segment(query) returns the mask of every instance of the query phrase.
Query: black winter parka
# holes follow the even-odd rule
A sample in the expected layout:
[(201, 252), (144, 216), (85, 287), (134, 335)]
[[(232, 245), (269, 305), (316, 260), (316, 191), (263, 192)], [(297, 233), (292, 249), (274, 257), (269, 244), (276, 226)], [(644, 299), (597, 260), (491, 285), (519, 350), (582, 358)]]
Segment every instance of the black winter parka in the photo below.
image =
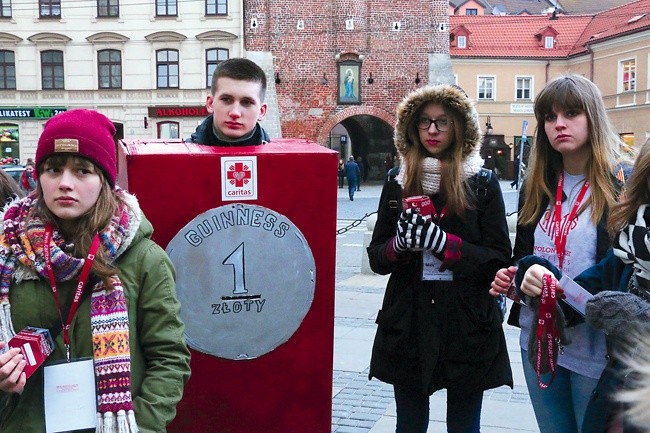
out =
[[(496, 271), (509, 265), (511, 249), (502, 194), (496, 175), (492, 176), (485, 197), (478, 202), (475, 209), (467, 210), (464, 217), (443, 218), (439, 225), (443, 230), (462, 239), (461, 258), (450, 266), (454, 276), (453, 281), (421, 281), (422, 258), (420, 252), (409, 252), (398, 262), (391, 261), (386, 252), (395, 235), (399, 215), (401, 211), (401, 188), (395, 180), (389, 180), (385, 183), (380, 200), (377, 220), (368, 252), (370, 265), (373, 271), (380, 274), (390, 274), (382, 306), (376, 320), (378, 328), (374, 342), (369, 375), (387, 383), (419, 386), (427, 396), (442, 388), (454, 389), (461, 392), (483, 390), (505, 385), (514, 386), (501, 319), (495, 300), (488, 292)], [(470, 190), (477, 191), (477, 175), (466, 180)], [(444, 204), (436, 193), (432, 198), (435, 209), (442, 209)]]

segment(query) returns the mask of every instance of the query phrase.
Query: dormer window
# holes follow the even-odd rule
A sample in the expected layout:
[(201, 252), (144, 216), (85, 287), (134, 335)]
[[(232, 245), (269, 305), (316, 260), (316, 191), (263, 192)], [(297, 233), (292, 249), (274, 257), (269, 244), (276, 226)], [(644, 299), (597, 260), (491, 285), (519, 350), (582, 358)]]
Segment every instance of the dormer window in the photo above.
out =
[(550, 49), (554, 48), (555, 37), (554, 39), (554, 37), (549, 35), (550, 36), (545, 36), (544, 41), (545, 41), (544, 44), (545, 49)]
[(459, 49), (466, 49), (468, 45), (468, 40), (470, 33), (468, 29), (464, 26), (460, 25), (451, 30), (449, 35), (450, 39), (451, 47), (455, 46)]

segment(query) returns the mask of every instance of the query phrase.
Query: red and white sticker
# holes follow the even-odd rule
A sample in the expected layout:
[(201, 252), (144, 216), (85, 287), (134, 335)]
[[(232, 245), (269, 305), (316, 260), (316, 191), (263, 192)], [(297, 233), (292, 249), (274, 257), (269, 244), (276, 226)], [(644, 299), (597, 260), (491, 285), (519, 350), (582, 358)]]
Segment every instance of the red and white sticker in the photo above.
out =
[(258, 196), (257, 180), (258, 176), (257, 169), (257, 156), (238, 156), (236, 157), (221, 157), (221, 171), (222, 201), (234, 201), (257, 200)]

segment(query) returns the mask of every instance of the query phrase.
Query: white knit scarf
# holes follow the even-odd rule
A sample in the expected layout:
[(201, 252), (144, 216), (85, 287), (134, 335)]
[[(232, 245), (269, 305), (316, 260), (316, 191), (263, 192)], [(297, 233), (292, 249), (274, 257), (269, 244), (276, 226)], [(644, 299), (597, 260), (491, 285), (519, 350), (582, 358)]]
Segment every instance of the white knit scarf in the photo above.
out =
[[(440, 181), (441, 163), (439, 159), (431, 157), (426, 157), (422, 159), (422, 178), (421, 183), (424, 194), (428, 195), (432, 195), (438, 192), (440, 188)], [(478, 148), (463, 161), (463, 168), (466, 179), (479, 172), (485, 162), (480, 156)], [(396, 180), (400, 186), (404, 187), (405, 181), (405, 176), (408, 167), (405, 159), (400, 155), (401, 163), (400, 170), (396, 178)]]

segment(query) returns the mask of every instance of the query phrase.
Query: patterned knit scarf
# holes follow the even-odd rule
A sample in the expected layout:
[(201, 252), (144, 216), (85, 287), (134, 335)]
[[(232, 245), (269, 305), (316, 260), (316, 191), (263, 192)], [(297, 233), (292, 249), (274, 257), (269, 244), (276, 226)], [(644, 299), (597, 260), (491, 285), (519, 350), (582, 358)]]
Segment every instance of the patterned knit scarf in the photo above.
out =
[[(440, 180), (441, 164), (439, 159), (431, 157), (425, 157), (422, 161), (422, 178), (421, 183), (423, 191), (425, 195), (432, 195), (438, 192), (440, 187)], [(468, 156), (463, 162), (463, 167), (466, 177), (470, 177), (479, 172), (484, 163), (484, 161), (477, 150)], [(407, 170), (407, 164), (405, 159), (401, 157), (401, 163), (400, 170), (396, 178), (399, 185), (403, 187), (406, 180), (404, 180)]]
[(619, 233), (614, 240), (613, 247), (614, 254), (627, 264), (633, 264), (636, 278), (645, 288), (650, 288), (650, 207), (647, 205), (641, 205), (637, 211), (635, 221)]
[[(129, 329), (129, 321), (124, 293), (119, 277), (115, 275), (111, 287), (106, 287), (101, 280), (92, 289), (90, 316), (98, 406), (97, 433), (138, 433), (131, 396)], [(11, 287), (12, 279), (19, 283), (23, 280), (43, 278), (49, 282), (44, 256), (44, 241), (45, 225), (41, 218), (35, 215), (36, 195), (32, 195), (11, 203), (5, 208), (0, 237), (0, 340), (7, 341), (15, 334), (11, 320), (11, 311), (9, 301), (10, 290), (20, 290), (20, 286)], [(118, 189), (117, 192), (127, 204), (119, 209), (113, 217), (109, 226), (99, 233), (101, 243), (111, 262), (129, 246), (140, 224), (141, 216), (138, 204), (134, 197)], [(50, 248), (52, 265), (56, 281), (70, 281), (78, 277), (86, 259), (73, 257), (64, 251), (65, 241), (55, 229)]]

